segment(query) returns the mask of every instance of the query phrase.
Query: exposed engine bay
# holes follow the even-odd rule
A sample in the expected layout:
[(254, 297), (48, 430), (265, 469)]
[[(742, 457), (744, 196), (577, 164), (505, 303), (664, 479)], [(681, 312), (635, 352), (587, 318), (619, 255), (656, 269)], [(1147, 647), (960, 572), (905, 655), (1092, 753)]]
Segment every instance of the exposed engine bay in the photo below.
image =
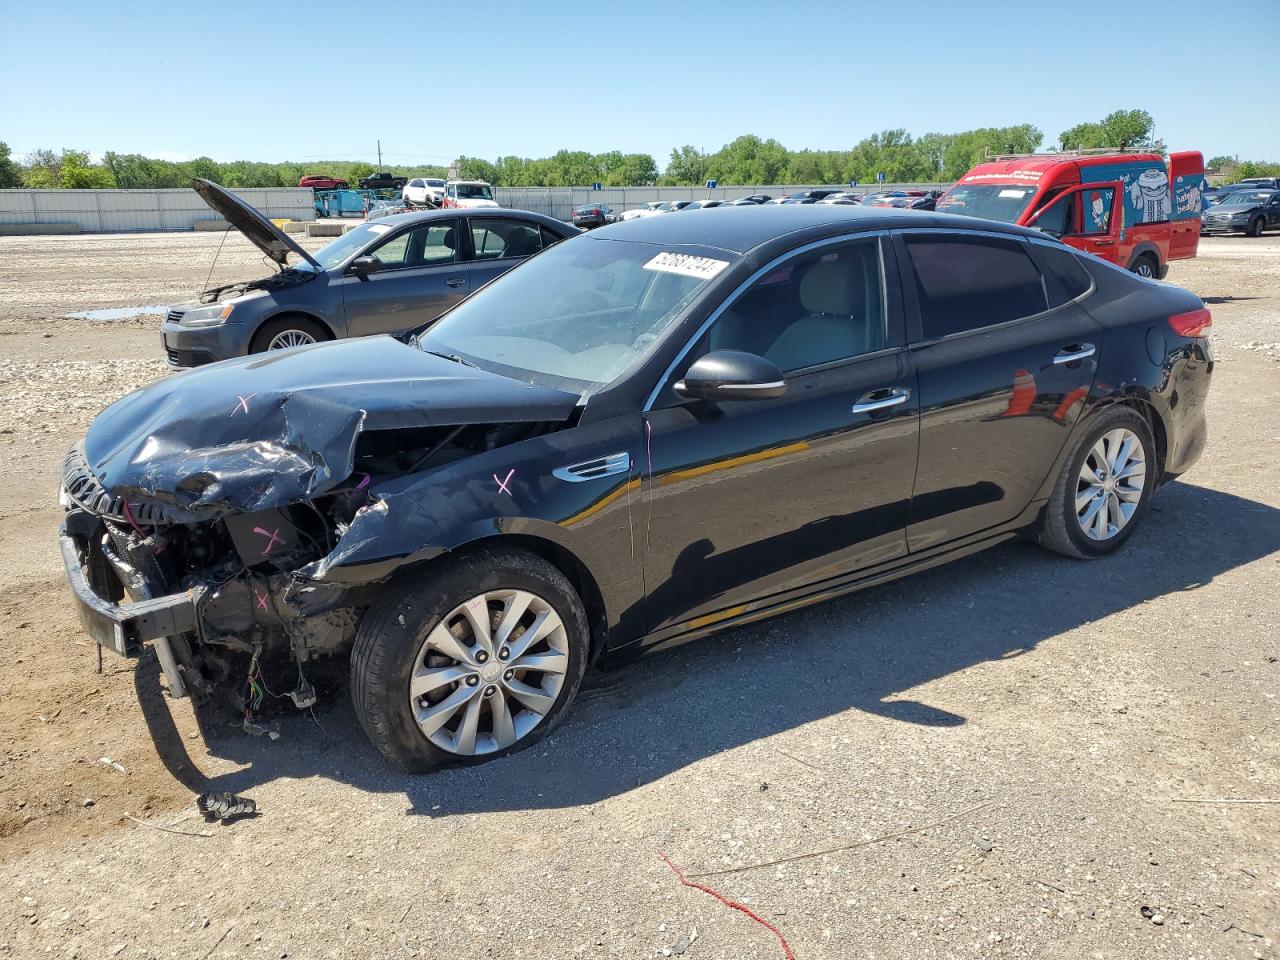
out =
[(278, 486), (279, 473), (300, 462), (324, 476), (322, 451), (302, 449), (277, 450), (264, 441), (222, 451), (216, 464), (196, 450), (184, 451), (185, 478), (168, 489), (141, 490), (142, 481), (164, 475), (144, 471), (126, 488), (107, 489), (91, 465), (83, 442), (69, 451), (62, 468), (66, 531), (74, 541), (80, 564), (95, 594), (110, 603), (134, 603), (183, 593), (193, 598), (194, 629), (154, 640), (172, 695), (205, 698), (220, 690), (229, 692), (248, 722), (262, 709), (268, 689), (262, 673), (264, 663), (293, 663), (296, 667), (295, 687), (274, 692), (304, 709), (317, 701), (307, 664), (347, 652), (380, 581), (332, 582), (319, 576), (358, 517), (385, 508), (377, 489), (385, 481), (419, 475), (475, 455), (562, 428), (565, 421), (536, 421), (499, 424), (481, 423), (356, 430), (351, 468), (339, 483), (308, 484), (318, 495), (290, 500), (294, 486)]
[(276, 290), (298, 285), (314, 279), (320, 274), (312, 270), (302, 270), (287, 267), (274, 274), (256, 280), (236, 282), (206, 289), (197, 298), (199, 303), (207, 304), (229, 300), (255, 290)]

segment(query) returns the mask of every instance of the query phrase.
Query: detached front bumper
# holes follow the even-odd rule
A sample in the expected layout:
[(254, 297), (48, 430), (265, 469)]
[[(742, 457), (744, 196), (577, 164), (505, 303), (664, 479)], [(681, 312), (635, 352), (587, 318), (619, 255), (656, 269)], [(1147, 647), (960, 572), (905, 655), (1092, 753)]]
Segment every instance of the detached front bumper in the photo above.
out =
[(138, 657), (144, 643), (152, 642), (169, 681), (170, 694), (175, 697), (186, 696), (185, 686), (170, 647), (169, 639), (197, 628), (196, 606), (199, 596), (198, 590), (123, 604), (118, 604), (102, 598), (93, 590), (80, 559), (80, 548), (64, 523), (59, 533), (59, 543), (73, 601), (84, 629), (99, 645), (125, 657)]

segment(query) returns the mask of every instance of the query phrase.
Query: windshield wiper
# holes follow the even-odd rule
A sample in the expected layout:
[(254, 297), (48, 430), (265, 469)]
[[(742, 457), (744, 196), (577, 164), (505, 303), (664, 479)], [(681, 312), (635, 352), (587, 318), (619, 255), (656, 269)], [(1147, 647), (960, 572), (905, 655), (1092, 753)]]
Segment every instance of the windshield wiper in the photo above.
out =
[(423, 352), (469, 367), (478, 368), (476, 364), (465, 359), (457, 355), (429, 350), (423, 350)]

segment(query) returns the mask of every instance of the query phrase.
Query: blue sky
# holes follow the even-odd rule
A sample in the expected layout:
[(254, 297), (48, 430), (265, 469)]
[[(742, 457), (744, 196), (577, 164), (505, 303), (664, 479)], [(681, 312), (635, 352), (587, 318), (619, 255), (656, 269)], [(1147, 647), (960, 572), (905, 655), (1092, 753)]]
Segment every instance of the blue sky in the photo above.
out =
[[(788, 147), (847, 148), (875, 130), (900, 126), (915, 134), (1034, 122), (1053, 144), (1061, 130), (1120, 108), (1146, 108), (1168, 148), (1280, 161), (1280, 126), (1274, 101), (1280, 86), (1280, 57), (1269, 40), (1248, 55), (1249, 22), (1266, 35), (1275, 31), (1280, 0), (1235, 0), (1227, 3), (1003, 2), (737, 2), (732, 4), (568, 2), (461, 4), (328, 3), (108, 4), (60, 0), (55, 6), (0, 0), (4, 53), (0, 60), (0, 136), (18, 157), (38, 147), (255, 160), (373, 159), (378, 137), (388, 163), (444, 163), (460, 154), (544, 156), (560, 148), (652, 153), (663, 167), (672, 147), (687, 143), (712, 151), (743, 132), (776, 138)], [(393, 10), (385, 19), (358, 19), (362, 11)], [(1220, 29), (1231, 39), (1223, 46), (1212, 37)]]

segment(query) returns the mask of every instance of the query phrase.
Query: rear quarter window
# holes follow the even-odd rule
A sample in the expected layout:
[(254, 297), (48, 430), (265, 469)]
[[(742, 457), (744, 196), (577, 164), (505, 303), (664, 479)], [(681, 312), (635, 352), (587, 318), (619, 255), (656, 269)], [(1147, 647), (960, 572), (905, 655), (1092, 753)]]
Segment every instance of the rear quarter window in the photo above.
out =
[(1092, 279), (1080, 260), (1080, 256), (1065, 247), (1060, 247), (1037, 243), (1033, 247), (1036, 257), (1040, 260), (1052, 282), (1047, 285), (1050, 305), (1055, 307), (1075, 299), (1088, 292), (1092, 285)]

